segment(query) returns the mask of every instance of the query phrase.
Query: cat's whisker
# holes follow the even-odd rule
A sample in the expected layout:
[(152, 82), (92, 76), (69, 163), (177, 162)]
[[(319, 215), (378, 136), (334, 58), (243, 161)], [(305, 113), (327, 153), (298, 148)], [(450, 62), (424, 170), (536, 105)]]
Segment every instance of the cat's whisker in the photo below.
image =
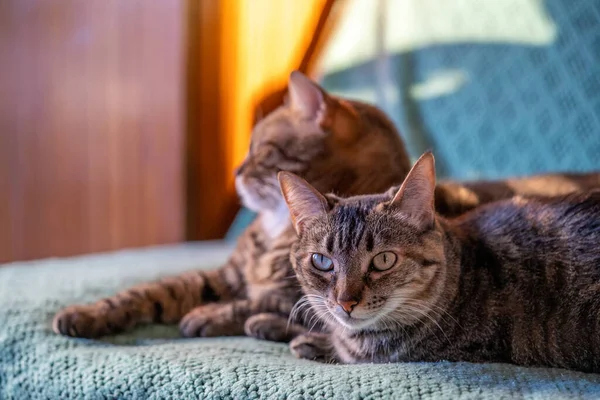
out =
[(321, 296), (312, 294), (307, 294), (302, 297), (294, 306), (288, 320), (288, 326), (289, 328), (290, 321), (294, 319), (299, 312), (306, 312), (311, 309), (314, 313), (310, 317), (309, 321), (304, 323), (304, 325), (309, 327), (307, 331), (311, 332), (320, 321), (324, 320), (328, 313), (325, 303), (325, 299)]
[(400, 304), (412, 305), (421, 309), (424, 308), (430, 313), (434, 314), (438, 318), (444, 322), (445, 324), (449, 324), (449, 321), (445, 318), (450, 318), (452, 321), (454, 323), (462, 329), (462, 327), (454, 317), (450, 314), (443, 308), (435, 304), (428, 302), (424, 300), (408, 298), (400, 297), (392, 297), (396, 300), (400, 300)]
[[(446, 333), (436, 320), (429, 314), (434, 314), (437, 318), (442, 319), (441, 313), (437, 312), (431, 308), (426, 306), (426, 303), (420, 303), (415, 299), (407, 298), (403, 296), (393, 296), (388, 299), (394, 300), (394, 303), (399, 304), (395, 308), (390, 311), (389, 307), (386, 311), (393, 315), (400, 317), (410, 317), (415, 318), (414, 312), (428, 319), (438, 327), (447, 338)], [(407, 309), (410, 313), (402, 312)]]
[(438, 318), (443, 319), (442, 314), (431, 307), (429, 303), (421, 302), (415, 299), (405, 298), (401, 298), (403, 299), (399, 299), (400, 305), (398, 308), (408, 306), (412, 306), (420, 310), (429, 314), (434, 314)]
[(319, 310), (315, 310), (315, 314), (313, 315), (309, 321), (308, 325), (310, 325), (309, 329), (307, 331), (312, 332), (315, 327), (319, 322), (319, 320), (326, 320), (327, 315), (325, 311)]
[(442, 333), (444, 335), (446, 339), (449, 343), (451, 342), (448, 336), (444, 330), (438, 322), (432, 317), (428, 311), (432, 312), (430, 311), (432, 310), (425, 310), (421, 308), (407, 304), (403, 304), (402, 306), (409, 311), (415, 312), (418, 313), (424, 317), (425, 317), (437, 327)]
[(405, 299), (406, 302), (415, 303), (430, 308), (432, 312), (437, 312), (440, 318), (443, 318), (445, 323), (449, 323), (445, 318), (447, 317), (451, 319), (453, 323), (457, 325), (459, 328), (463, 329), (459, 322), (449, 313), (442, 307), (438, 305), (422, 300), (415, 299)]
[(291, 322), (291, 321), (296, 320), (297, 317), (300, 312), (306, 312), (307, 308), (309, 308), (311, 305), (310, 301), (310, 297), (315, 295), (306, 295), (296, 302), (296, 303), (292, 308), (292, 309), (288, 318), (288, 325), (287, 323), (288, 329)]
[(300, 321), (304, 319), (306, 313), (310, 308), (310, 303), (306, 300), (305, 300), (300, 303), (296, 303), (292, 309), (292, 310), (288, 319), (288, 322), (293, 321)]

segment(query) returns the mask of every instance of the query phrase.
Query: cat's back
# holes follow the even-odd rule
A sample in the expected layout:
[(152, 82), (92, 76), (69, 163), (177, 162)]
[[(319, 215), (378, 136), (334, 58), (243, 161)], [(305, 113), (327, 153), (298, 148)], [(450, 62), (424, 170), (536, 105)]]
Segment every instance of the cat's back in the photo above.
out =
[(500, 201), (483, 206), (454, 221), (459, 230), (472, 240), (485, 243), (493, 250), (503, 253), (524, 253), (528, 254), (539, 253), (552, 254), (563, 257), (590, 255), (600, 259), (600, 250), (596, 247), (600, 240), (600, 189), (584, 193), (577, 193), (549, 198), (516, 196), (510, 199)]

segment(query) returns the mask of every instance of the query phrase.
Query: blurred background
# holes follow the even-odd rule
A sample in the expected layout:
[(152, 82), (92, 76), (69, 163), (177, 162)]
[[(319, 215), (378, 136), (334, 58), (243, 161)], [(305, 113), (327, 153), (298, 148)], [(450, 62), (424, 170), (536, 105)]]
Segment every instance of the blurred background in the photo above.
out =
[(298, 69), (317, 80), (330, 92), (375, 103), (387, 112), (400, 129), (413, 158), (429, 147), (435, 150), (439, 175), (460, 179), (495, 178), (553, 171), (588, 171), (600, 168), (600, 0), (41, 0), (0, 0), (0, 262), (77, 254), (195, 240), (234, 238), (253, 215), (240, 210), (233, 184), (233, 170), (245, 155), (253, 123), (281, 104), (290, 70)]

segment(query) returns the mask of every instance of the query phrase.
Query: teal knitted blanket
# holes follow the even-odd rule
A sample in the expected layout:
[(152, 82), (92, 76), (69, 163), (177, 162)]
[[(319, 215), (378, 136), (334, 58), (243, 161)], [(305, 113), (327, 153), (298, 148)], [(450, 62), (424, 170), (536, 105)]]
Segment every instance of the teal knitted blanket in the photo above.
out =
[(600, 398), (600, 375), (577, 373), (558, 369), (524, 368), (502, 364), (434, 363), (417, 363), (349, 366), (327, 365), (296, 359), (290, 355), (285, 345), (258, 341), (248, 338), (180, 339), (173, 327), (150, 326), (131, 333), (101, 340), (71, 339), (53, 334), (50, 327), (52, 316), (60, 307), (73, 303), (91, 301), (137, 282), (198, 267), (216, 267), (231, 249), (220, 243), (203, 243), (114, 253), (103, 255), (10, 264), (0, 268), (0, 399), (151, 399), (242, 398), (297, 399), (328, 398), (448, 398), (487, 398), (496, 400), (504, 398)]

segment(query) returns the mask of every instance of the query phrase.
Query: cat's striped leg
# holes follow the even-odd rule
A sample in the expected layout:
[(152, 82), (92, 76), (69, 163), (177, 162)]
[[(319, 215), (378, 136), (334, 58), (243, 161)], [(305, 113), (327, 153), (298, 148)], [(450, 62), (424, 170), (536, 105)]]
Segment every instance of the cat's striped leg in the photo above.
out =
[(243, 335), (243, 329), (244, 323), (251, 314), (253, 308), (250, 300), (235, 300), (229, 302), (217, 303), (202, 305), (195, 308), (184, 316), (179, 325), (181, 335), (185, 337), (204, 337), (227, 336), (236, 336)]
[[(202, 305), (194, 309), (184, 316), (180, 324), (180, 333), (186, 337), (204, 337), (244, 335), (246, 325), (254, 315), (272, 314), (280, 316), (278, 328), (287, 325), (287, 317), (290, 313), (296, 299), (294, 294), (284, 293), (269, 293), (259, 299), (248, 299)], [(282, 333), (276, 333), (281, 337)]]
[(178, 276), (165, 278), (155, 282), (141, 284), (121, 292), (114, 296), (100, 300), (93, 304), (69, 306), (56, 314), (53, 321), (53, 330), (59, 334), (75, 337), (93, 338), (125, 331), (137, 325), (151, 322), (171, 324), (176, 323), (192, 309), (203, 303), (232, 299), (245, 289), (245, 283), (242, 268), (234, 254), (226, 266), (216, 270), (187, 272)]

